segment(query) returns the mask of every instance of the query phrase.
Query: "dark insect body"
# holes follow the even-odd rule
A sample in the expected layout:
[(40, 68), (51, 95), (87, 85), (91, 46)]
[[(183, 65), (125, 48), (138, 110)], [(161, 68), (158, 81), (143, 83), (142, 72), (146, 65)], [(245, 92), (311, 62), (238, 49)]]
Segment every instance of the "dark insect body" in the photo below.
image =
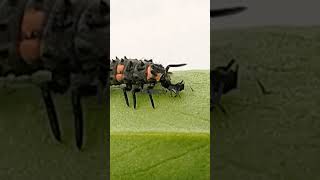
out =
[(82, 97), (96, 95), (100, 88), (106, 86), (109, 69), (108, 58), (109, 60), (109, 37), (110, 11), (109, 2), (103, 0), (3, 0), (0, 3), (0, 77), (30, 75), (42, 70), (48, 71), (52, 73), (52, 77), (50, 81), (39, 84), (47, 111), (52, 132), (57, 140), (61, 142), (61, 135), (57, 115), (52, 97), (52, 93), (58, 93), (63, 94), (70, 90), (75, 124), (76, 145), (80, 150), (83, 143), (83, 118), (81, 100)]
[(127, 91), (131, 91), (133, 98), (133, 105), (136, 109), (136, 93), (142, 91), (146, 85), (147, 87), (147, 91), (152, 107), (155, 108), (155, 107), (152, 95), (152, 90), (158, 82), (162, 87), (178, 95), (180, 91), (184, 90), (184, 82), (182, 81), (178, 83), (174, 84), (171, 83), (170, 72), (168, 72), (170, 67), (179, 67), (187, 64), (174, 64), (168, 65), (165, 69), (161, 64), (157, 64), (153, 63), (153, 60), (147, 60), (129, 59), (125, 57), (121, 59), (116, 58), (110, 61), (110, 85), (126, 85), (123, 89), (124, 96), (127, 106), (129, 106), (129, 102), (128, 98)]
[[(210, 111), (214, 111), (213, 110), (217, 105), (221, 110), (222, 112), (226, 114), (226, 110), (224, 108), (221, 104), (221, 98), (223, 94), (226, 94), (232, 90), (237, 88), (238, 84), (238, 71), (239, 67), (237, 64), (235, 70), (232, 70), (231, 68), (235, 61), (233, 58), (226, 66), (222, 66), (216, 67), (211, 70), (210, 71), (210, 82), (211, 86), (210, 90), (211, 94), (210, 103)], [(232, 15), (243, 11), (247, 9), (246, 7), (232, 7), (234, 8), (230, 8), (211, 10), (209, 15), (213, 18), (221, 17), (223, 16)]]
[(213, 109), (216, 105), (220, 108), (223, 113), (226, 113), (226, 111), (220, 103), (222, 95), (226, 94), (232, 90), (237, 88), (238, 84), (238, 75), (239, 65), (236, 65), (236, 66), (235, 70), (230, 69), (235, 62), (234, 58), (225, 66), (219, 66), (214, 69), (210, 72), (211, 80), (211, 84), (213, 87), (213, 98), (214, 102), (211, 102), (212, 106)]
[[(210, 73), (211, 78), (210, 82), (212, 87), (211, 92), (213, 93), (211, 96), (211, 105), (210, 109), (212, 110), (215, 106), (218, 106), (223, 113), (225, 114), (227, 113), (225, 109), (221, 104), (221, 99), (222, 95), (226, 94), (235, 89), (238, 88), (238, 75), (239, 67), (238, 63), (233, 71), (232, 67), (235, 62), (234, 58), (225, 66), (219, 66), (213, 69)], [(262, 93), (262, 94), (267, 95), (271, 94), (273, 92), (268, 91), (264, 86), (261, 81), (256, 78), (256, 81)]]

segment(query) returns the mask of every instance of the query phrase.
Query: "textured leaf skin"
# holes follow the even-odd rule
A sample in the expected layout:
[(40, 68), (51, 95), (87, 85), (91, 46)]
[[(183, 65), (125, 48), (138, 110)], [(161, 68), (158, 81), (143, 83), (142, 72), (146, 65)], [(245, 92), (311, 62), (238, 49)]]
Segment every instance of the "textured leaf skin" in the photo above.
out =
[[(210, 147), (209, 130), (210, 126), (209, 91), (209, 71), (179, 71), (172, 74), (172, 81), (179, 81), (183, 79), (186, 83), (185, 91), (181, 92), (181, 98), (177, 97), (170, 97), (169, 93), (163, 94), (155, 94), (154, 98), (156, 109), (152, 109), (148, 97), (146, 93), (140, 93), (137, 97), (138, 105), (136, 111), (131, 107), (127, 107), (124, 100), (121, 89), (117, 88), (111, 88), (111, 158), (110, 162), (111, 170), (111, 179), (209, 179), (210, 171)], [(189, 87), (191, 86), (194, 91)], [(128, 98), (132, 101), (131, 97)]]

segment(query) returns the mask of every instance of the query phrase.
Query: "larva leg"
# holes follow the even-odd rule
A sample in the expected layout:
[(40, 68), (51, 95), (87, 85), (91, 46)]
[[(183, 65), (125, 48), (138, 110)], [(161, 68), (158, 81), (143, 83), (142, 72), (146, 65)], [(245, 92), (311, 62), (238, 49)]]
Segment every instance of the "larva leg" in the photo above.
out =
[(215, 104), (219, 104), (220, 102), (224, 87), (224, 83), (220, 83), (219, 85), (217, 94), (215, 98)]
[(57, 118), (57, 116), (53, 100), (52, 99), (50, 90), (47, 83), (41, 86), (42, 95), (45, 103), (48, 116), (51, 129), (55, 138), (60, 142), (61, 142), (61, 135), (59, 125)]
[(226, 110), (224, 108), (220, 103), (221, 97), (223, 92), (224, 84), (225, 83), (221, 83), (219, 87), (217, 96), (215, 98), (216, 100), (214, 104), (216, 104), (221, 110), (224, 114), (226, 114)]
[(134, 90), (132, 91), (133, 99), (134, 109), (136, 109), (136, 93), (135, 95), (136, 91)]
[(76, 144), (79, 150), (81, 150), (83, 143), (84, 125), (83, 112), (81, 99), (84, 97), (88, 97), (97, 95), (99, 87), (104, 87), (102, 86), (106, 83), (102, 81), (98, 83), (99, 79), (100, 78), (90, 77), (83, 73), (84, 74), (73, 74), (71, 77), (72, 81), (71, 88), (71, 100), (73, 109), (74, 121), (75, 130)]
[(126, 103), (128, 107), (130, 107), (129, 104), (127, 93), (127, 91), (124, 87), (123, 90), (123, 91)]
[(235, 62), (234, 58), (233, 60), (232, 58), (229, 63), (224, 67), (226, 71), (230, 69), (231, 67)]
[(57, 116), (54, 103), (52, 97), (51, 93), (61, 93), (61, 94), (65, 93), (68, 89), (70, 81), (69, 76), (68, 74), (59, 72), (53, 72), (52, 75), (52, 81), (41, 83), (40, 87), (42, 94), (43, 99), (45, 104), (48, 116), (50, 126), (54, 136), (60, 143), (61, 141), (61, 134), (60, 130)]
[(96, 86), (82, 86), (72, 89), (71, 93), (72, 99), (73, 112), (74, 116), (75, 130), (76, 144), (79, 150), (81, 150), (83, 143), (83, 128), (84, 130), (83, 121), (83, 114), (82, 105), (81, 101), (82, 97), (86, 96), (90, 96), (95, 94), (97, 90)]
[(221, 104), (217, 104), (217, 105), (224, 114), (226, 115), (227, 113), (225, 109)]
[(127, 95), (127, 91), (129, 91), (133, 88), (132, 87), (131, 85), (125, 85), (127, 86), (123, 88), (123, 91), (126, 103), (128, 107), (130, 107), (129, 104), (128, 96)]
[(81, 99), (86, 96), (91, 96), (95, 94), (96, 94), (97, 88), (96, 86), (89, 85), (87, 86), (80, 86), (73, 88), (72, 87), (71, 93), (72, 103), (73, 109), (75, 130), (76, 144), (79, 150), (81, 150), (83, 143), (83, 134), (84, 129), (83, 122), (83, 113)]
[(153, 86), (149, 86), (147, 92), (149, 96), (150, 101), (153, 108), (155, 109), (154, 101), (152, 95), (151, 90), (155, 87)]
[(132, 91), (133, 99), (134, 109), (136, 109), (136, 101), (137, 103), (136, 98), (136, 93), (141, 91), (140, 90), (139, 88), (134, 88)]
[(271, 91), (267, 91), (266, 89), (260, 80), (256, 79), (257, 83), (259, 86), (263, 94), (266, 95), (271, 94)]
[(83, 142), (83, 114), (82, 110), (81, 99), (80, 91), (77, 87), (77, 89), (72, 90), (71, 94), (72, 98), (72, 102), (74, 117), (75, 128), (76, 144), (79, 150), (81, 149)]
[(148, 91), (149, 97), (152, 107), (155, 109), (153, 98), (151, 93), (149, 89)]

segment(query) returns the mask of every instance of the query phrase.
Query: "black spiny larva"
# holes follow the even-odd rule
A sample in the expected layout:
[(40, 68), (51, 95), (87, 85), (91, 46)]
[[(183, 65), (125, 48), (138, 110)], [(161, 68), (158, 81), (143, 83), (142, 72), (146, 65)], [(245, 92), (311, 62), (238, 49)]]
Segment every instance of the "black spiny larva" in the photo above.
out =
[(187, 64), (173, 64), (169, 65), (165, 68), (160, 64), (156, 64), (151, 60), (147, 60), (129, 59), (125, 57), (122, 59), (115, 59), (110, 61), (110, 85), (120, 85), (125, 84), (123, 91), (125, 99), (127, 106), (129, 106), (129, 102), (127, 94), (127, 91), (132, 91), (133, 101), (133, 105), (136, 109), (136, 93), (144, 89), (144, 86), (147, 85), (147, 91), (152, 107), (155, 108), (155, 107), (151, 91), (155, 86), (158, 82), (163, 87), (177, 95), (184, 89), (184, 82), (182, 81), (178, 83), (174, 84), (171, 83), (170, 74), (168, 71), (170, 67), (179, 67)]
[[(210, 110), (212, 111), (215, 106), (217, 106), (225, 113), (227, 112), (226, 111), (220, 103), (222, 95), (227, 93), (236, 88), (237, 88), (238, 84), (238, 71), (239, 67), (237, 64), (235, 70), (230, 69), (233, 64), (234, 64), (235, 60), (233, 59), (225, 66), (221, 66), (211, 69), (210, 74), (210, 82), (211, 86), (210, 90), (211, 96), (210, 101)], [(211, 10), (210, 13), (211, 18), (215, 18), (230, 15), (238, 13), (247, 9), (246, 7), (235, 7), (231, 8), (219, 9)]]
[(109, 1), (105, 0), (2, 0), (0, 3), (0, 77), (5, 77), (11, 74), (15, 76), (27, 75), (31, 75), (41, 70), (49, 71), (52, 75), (52, 80), (39, 84), (46, 107), (51, 128), (56, 140), (61, 141), (61, 136), (54, 104), (50, 93), (64, 93), (70, 90), (74, 116), (77, 148), (81, 149), (83, 142), (83, 119), (81, 103), (81, 97), (95, 95), (99, 88), (106, 86), (109, 69), (109, 29), (110, 15)]

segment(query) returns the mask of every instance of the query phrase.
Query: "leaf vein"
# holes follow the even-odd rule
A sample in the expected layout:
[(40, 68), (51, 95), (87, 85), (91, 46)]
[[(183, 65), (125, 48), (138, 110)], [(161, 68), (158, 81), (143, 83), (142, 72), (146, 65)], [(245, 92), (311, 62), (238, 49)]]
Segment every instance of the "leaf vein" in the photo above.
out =
[(206, 144), (204, 145), (195, 147), (195, 148), (190, 149), (187, 151), (178, 155), (170, 157), (161, 161), (150, 166), (142, 169), (137, 170), (133, 172), (127, 173), (122, 174), (122, 176), (133, 175), (147, 172), (162, 165), (163, 164), (164, 164), (171, 161), (176, 160), (188, 154), (188, 153), (202, 149), (208, 146), (208, 144)]

